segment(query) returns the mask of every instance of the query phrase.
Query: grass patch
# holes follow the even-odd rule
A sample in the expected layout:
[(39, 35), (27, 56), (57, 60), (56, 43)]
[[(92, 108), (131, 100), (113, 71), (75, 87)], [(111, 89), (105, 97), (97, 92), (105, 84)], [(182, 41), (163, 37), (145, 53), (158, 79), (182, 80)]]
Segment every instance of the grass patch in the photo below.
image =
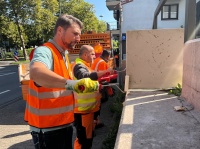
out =
[(19, 61), (21, 62), (17, 61), (19, 62), (13, 62), (10, 64), (17, 65), (27, 63), (31, 62), (29, 61)]
[(25, 63), (30, 63), (30, 60), (24, 60), (24, 57), (23, 59), (19, 59), (18, 61), (10, 63), (12, 64), (16, 64), (17, 65)]

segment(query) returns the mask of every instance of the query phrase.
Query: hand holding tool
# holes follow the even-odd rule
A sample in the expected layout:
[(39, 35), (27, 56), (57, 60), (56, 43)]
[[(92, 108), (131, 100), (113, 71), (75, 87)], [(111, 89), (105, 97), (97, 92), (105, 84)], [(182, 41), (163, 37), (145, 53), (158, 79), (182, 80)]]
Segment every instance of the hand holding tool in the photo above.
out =
[(98, 81), (94, 81), (89, 78), (82, 78), (84, 79), (76, 80), (67, 80), (66, 83), (65, 88), (68, 90), (72, 90), (78, 93), (90, 93), (96, 91), (100, 90), (99, 89), (99, 85)]

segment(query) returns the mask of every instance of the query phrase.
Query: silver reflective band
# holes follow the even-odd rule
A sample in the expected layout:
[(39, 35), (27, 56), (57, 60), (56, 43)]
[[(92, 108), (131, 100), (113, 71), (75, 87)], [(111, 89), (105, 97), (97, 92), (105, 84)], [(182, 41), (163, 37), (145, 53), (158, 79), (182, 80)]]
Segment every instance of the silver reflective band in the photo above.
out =
[(100, 63), (104, 61), (105, 60), (102, 60), (98, 61), (98, 62), (95, 67), (95, 71), (98, 71), (98, 67)]
[(86, 99), (90, 98), (90, 99), (92, 98), (96, 98), (99, 94), (100, 93), (96, 91), (96, 92), (89, 93), (85, 93), (79, 94), (75, 92), (73, 92), (74, 94), (74, 99)]
[(58, 108), (46, 109), (40, 109), (32, 107), (31, 107), (27, 102), (26, 107), (30, 113), (40, 116), (44, 116), (51, 115), (59, 114), (67, 112), (73, 111), (74, 107), (73, 105), (62, 107)]
[(47, 92), (41, 92), (39, 93), (29, 88), (29, 94), (32, 96), (36, 97), (40, 99), (55, 98), (67, 96), (69, 96), (73, 94), (71, 90), (65, 90), (65, 89), (57, 91)]

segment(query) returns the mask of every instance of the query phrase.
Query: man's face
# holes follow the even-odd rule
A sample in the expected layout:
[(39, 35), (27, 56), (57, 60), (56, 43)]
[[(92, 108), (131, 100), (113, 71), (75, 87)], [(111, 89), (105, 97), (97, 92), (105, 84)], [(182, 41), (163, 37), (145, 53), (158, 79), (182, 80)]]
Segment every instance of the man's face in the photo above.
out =
[(63, 47), (64, 50), (68, 50), (69, 51), (74, 49), (76, 44), (80, 41), (81, 30), (78, 24), (74, 23), (73, 25), (72, 23), (72, 26), (65, 30), (62, 27), (61, 30), (62, 30), (61, 33), (61, 40)]
[(95, 53), (93, 48), (91, 48), (86, 54), (86, 62), (89, 63), (93, 63), (93, 61), (96, 57), (95, 58)]

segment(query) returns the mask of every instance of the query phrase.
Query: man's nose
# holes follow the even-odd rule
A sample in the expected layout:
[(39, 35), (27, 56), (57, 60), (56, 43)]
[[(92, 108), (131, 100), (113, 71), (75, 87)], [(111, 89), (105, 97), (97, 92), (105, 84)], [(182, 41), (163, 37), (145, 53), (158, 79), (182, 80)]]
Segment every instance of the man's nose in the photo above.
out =
[(76, 41), (79, 42), (80, 42), (80, 35), (76, 36)]

